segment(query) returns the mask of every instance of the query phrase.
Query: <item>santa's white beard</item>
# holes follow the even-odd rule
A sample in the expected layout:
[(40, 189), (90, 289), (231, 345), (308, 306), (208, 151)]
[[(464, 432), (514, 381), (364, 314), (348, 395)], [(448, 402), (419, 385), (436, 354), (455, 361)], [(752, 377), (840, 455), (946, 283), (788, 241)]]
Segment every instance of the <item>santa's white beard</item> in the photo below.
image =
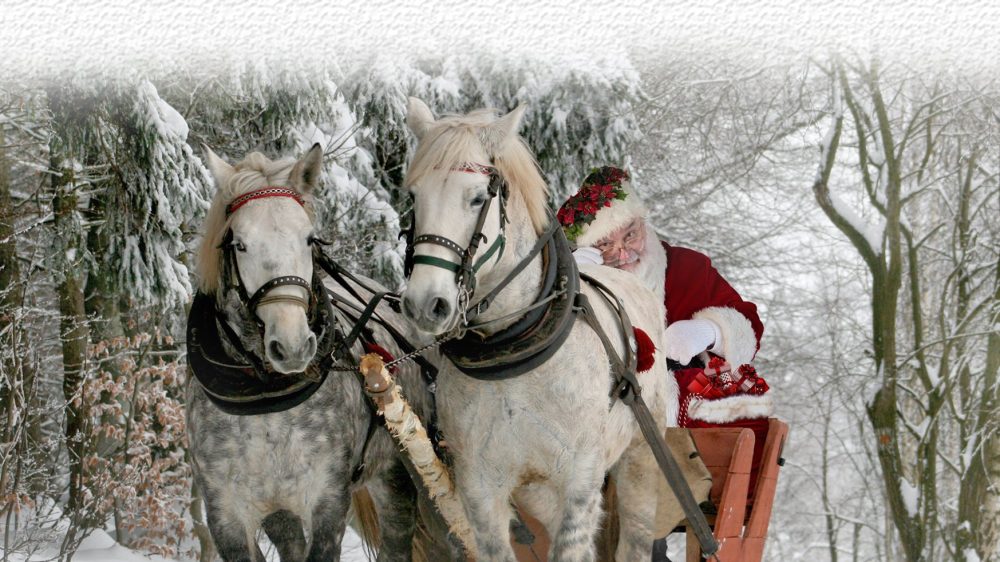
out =
[(666, 253), (653, 228), (646, 221), (645, 226), (645, 244), (638, 261), (631, 271), (642, 279), (643, 283), (659, 297), (660, 301), (664, 301), (665, 293)]

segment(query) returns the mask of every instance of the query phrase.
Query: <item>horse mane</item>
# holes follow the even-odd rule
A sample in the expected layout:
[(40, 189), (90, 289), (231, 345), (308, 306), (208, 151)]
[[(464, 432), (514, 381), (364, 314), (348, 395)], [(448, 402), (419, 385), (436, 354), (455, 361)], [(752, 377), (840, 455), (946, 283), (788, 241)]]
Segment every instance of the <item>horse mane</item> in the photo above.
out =
[[(218, 290), (221, 280), (223, 254), (219, 246), (231, 225), (231, 217), (226, 218), (225, 207), (236, 197), (253, 190), (268, 186), (287, 186), (291, 170), (297, 161), (292, 158), (271, 160), (259, 152), (252, 152), (233, 167), (235, 171), (225, 184), (218, 186), (205, 220), (201, 245), (198, 253), (197, 268), (200, 290), (204, 293), (212, 295)], [(311, 197), (307, 194), (302, 194), (305, 208), (311, 221), (314, 217)]]
[[(474, 110), (466, 115), (448, 115), (434, 122), (421, 138), (406, 177), (405, 187), (409, 188), (424, 179), (442, 182), (449, 170), (472, 160), (477, 148), (484, 149), (484, 137), (489, 134), (488, 127), (497, 120), (496, 112), (491, 109)], [(515, 134), (505, 140), (493, 154), (493, 164), (511, 188), (512, 197), (520, 197), (524, 202), (530, 219), (537, 235), (544, 232), (550, 219), (548, 209), (548, 189), (533, 155), (521, 136)]]

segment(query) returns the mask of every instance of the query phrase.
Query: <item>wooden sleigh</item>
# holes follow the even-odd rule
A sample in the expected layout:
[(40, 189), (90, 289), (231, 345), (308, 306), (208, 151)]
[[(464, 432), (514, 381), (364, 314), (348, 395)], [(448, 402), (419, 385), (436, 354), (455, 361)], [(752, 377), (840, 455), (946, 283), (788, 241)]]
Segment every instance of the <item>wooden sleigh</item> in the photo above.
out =
[[(742, 428), (706, 428), (689, 430), (699, 452), (713, 479), (709, 498), (717, 513), (706, 515), (719, 545), (717, 554), (719, 562), (761, 562), (774, 502), (779, 471), (784, 462), (782, 454), (789, 426), (780, 419), (770, 417), (767, 435), (753, 491), (750, 487), (755, 436), (753, 430)], [(542, 525), (530, 516), (522, 514), (528, 530), (534, 537), (530, 545), (518, 542), (518, 533), (514, 533), (512, 543), (520, 562), (545, 562), (549, 548), (549, 539)], [(703, 559), (701, 549), (693, 533), (683, 523), (673, 531), (687, 533), (687, 562), (696, 562)]]

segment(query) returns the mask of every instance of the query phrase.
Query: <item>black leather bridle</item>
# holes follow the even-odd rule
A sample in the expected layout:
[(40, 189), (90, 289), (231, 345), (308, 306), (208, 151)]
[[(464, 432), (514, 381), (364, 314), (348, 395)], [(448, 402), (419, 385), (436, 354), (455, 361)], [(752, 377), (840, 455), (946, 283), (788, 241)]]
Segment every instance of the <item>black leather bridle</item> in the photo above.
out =
[[(241, 276), (236, 257), (236, 249), (232, 229), (228, 229), (219, 247), (224, 255), (223, 282), (234, 288), (253, 319), (259, 326), (263, 323), (255, 311), (260, 305), (277, 302), (286, 302), (299, 305), (310, 315), (316, 298), (313, 292), (312, 283), (298, 276), (286, 275), (276, 277), (266, 282), (251, 295), (249, 295)], [(226, 208), (227, 219), (242, 206), (252, 200), (271, 197), (288, 197), (304, 205), (301, 195), (292, 189), (281, 187), (270, 186), (248, 192), (238, 197), (228, 204)], [(268, 295), (272, 290), (281, 286), (298, 286), (305, 289), (308, 297), (304, 298), (296, 295)]]
[[(456, 273), (456, 283), (469, 300), (474, 293), (476, 286), (475, 274), (495, 255), (498, 260), (503, 254), (506, 242), (505, 231), (507, 220), (505, 203), (508, 196), (509, 187), (495, 166), (469, 162), (451, 169), (455, 171), (484, 174), (489, 176), (488, 197), (481, 208), (470, 241), (464, 248), (459, 244), (446, 237), (435, 234), (423, 234), (414, 237), (416, 227), (414, 210), (410, 210), (410, 226), (401, 234), (406, 236), (407, 244), (404, 271), (405, 277), (409, 277), (415, 264), (423, 264), (441, 268)], [(476, 254), (481, 243), (488, 241), (482, 231), (493, 200), (499, 197), (500, 221), (499, 234), (482, 256), (476, 259)], [(414, 255), (414, 248), (420, 244), (432, 244), (446, 248), (458, 256), (458, 262), (427, 255)]]

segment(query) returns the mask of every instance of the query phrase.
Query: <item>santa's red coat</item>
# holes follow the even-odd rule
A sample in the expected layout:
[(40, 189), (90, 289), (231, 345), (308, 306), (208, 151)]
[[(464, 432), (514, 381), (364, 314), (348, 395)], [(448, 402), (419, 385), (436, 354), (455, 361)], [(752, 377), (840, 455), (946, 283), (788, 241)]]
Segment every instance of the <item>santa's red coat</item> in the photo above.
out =
[(743, 300), (740, 296), (712, 265), (709, 257), (699, 252), (686, 248), (673, 246), (661, 241), (667, 256), (667, 266), (665, 278), (665, 300), (667, 325), (680, 320), (692, 319), (698, 312), (710, 307), (731, 308), (738, 312), (749, 321), (756, 343), (753, 353), (759, 348), (759, 343), (764, 329), (757, 313), (757, 308), (754, 303)]
[[(758, 349), (763, 329), (755, 304), (744, 300), (719, 273), (706, 255), (687, 248), (671, 246), (662, 241), (667, 259), (667, 268), (665, 278), (665, 300), (667, 325), (680, 320), (687, 320), (714, 310), (710, 318), (718, 324), (727, 338), (740, 341), (732, 344), (738, 349), (730, 350), (730, 354), (742, 357), (734, 367), (752, 357)], [(699, 369), (689, 369), (676, 372), (679, 385), (683, 413), (678, 421), (681, 427), (695, 428), (718, 427), (749, 428), (755, 433), (755, 441), (748, 496), (752, 498), (768, 428), (769, 397), (734, 396), (702, 404), (702, 415), (709, 413), (708, 420), (687, 416), (687, 401), (690, 395), (686, 385)], [(752, 341), (746, 326), (735, 316), (718, 309), (731, 309), (746, 318), (752, 331)]]

